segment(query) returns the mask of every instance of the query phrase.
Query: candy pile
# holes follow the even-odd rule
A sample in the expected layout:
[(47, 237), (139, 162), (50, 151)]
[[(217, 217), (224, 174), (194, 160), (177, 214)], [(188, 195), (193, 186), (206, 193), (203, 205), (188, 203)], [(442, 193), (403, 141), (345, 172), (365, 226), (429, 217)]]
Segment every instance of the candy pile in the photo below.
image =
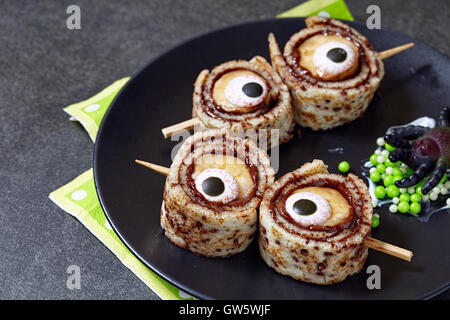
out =
[[(426, 177), (416, 185), (408, 188), (400, 188), (395, 185), (395, 182), (411, 175), (414, 171), (401, 161), (394, 163), (390, 161), (388, 157), (390, 152), (396, 149), (387, 143), (381, 137), (377, 139), (378, 147), (370, 157), (366, 166), (370, 168), (370, 180), (377, 184), (374, 190), (374, 195), (380, 200), (389, 198), (393, 201), (388, 210), (393, 213), (399, 212), (404, 213), (410, 213), (416, 215), (420, 213), (422, 209), (421, 203), (429, 201), (436, 201), (440, 195), (448, 195), (450, 188), (450, 180), (447, 182), (447, 174), (445, 174), (439, 184), (426, 195), (422, 193), (421, 187), (428, 177)], [(447, 198), (446, 204), (450, 206), (450, 198)], [(373, 203), (375, 207), (378, 202), (374, 199)]]

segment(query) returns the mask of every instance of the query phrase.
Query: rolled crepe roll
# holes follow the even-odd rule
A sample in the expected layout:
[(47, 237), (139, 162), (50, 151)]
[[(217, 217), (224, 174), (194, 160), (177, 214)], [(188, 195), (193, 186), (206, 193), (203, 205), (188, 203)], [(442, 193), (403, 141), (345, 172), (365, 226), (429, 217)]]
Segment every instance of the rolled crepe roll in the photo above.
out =
[(314, 130), (329, 129), (348, 123), (363, 115), (372, 99), (384, 75), (384, 65), (378, 54), (372, 47), (366, 37), (347, 25), (337, 20), (317, 17), (310, 17), (305, 20), (308, 27), (291, 36), (286, 45), (282, 54), (273, 34), (269, 34), (269, 46), (272, 64), (290, 90), (292, 98), (292, 103), (296, 122), (300, 125)]
[(254, 237), (257, 229), (257, 211), (266, 187), (274, 182), (274, 172), (267, 154), (257, 147), (255, 143), (248, 139), (244, 139), (231, 135), (230, 131), (213, 129), (198, 132), (185, 141), (176, 155), (169, 171), (164, 190), (160, 221), (167, 237), (176, 245), (191, 251), (196, 254), (213, 257), (225, 257), (245, 250)]
[(342, 281), (348, 276), (360, 271), (368, 255), (368, 250), (363, 241), (370, 235), (372, 216), (372, 207), (370, 195), (366, 186), (362, 180), (350, 173), (347, 177), (328, 173), (326, 164), (319, 160), (315, 160), (311, 163), (307, 163), (300, 168), (283, 176), (266, 191), (260, 209), (259, 249), (262, 257), (266, 263), (280, 273), (301, 281), (324, 285)]
[[(264, 58), (258, 56), (249, 61), (241, 60), (229, 61), (213, 68), (211, 72), (204, 70), (197, 76), (193, 98), (193, 116), (200, 120), (202, 128), (224, 128), (236, 131), (267, 129), (267, 147), (286, 142), (292, 137), (292, 131), (295, 124), (293, 112), (291, 106), (291, 100), (288, 88), (271, 66)], [(271, 129), (278, 129), (279, 142), (271, 143)]]

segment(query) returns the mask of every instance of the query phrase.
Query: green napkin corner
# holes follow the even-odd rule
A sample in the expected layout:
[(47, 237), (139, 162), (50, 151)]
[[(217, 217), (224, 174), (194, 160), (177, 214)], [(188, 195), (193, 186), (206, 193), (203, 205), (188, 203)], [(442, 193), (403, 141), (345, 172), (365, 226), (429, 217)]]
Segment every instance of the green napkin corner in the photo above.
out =
[[(193, 300), (194, 298), (168, 283), (149, 269), (134, 256), (125, 246), (112, 229), (108, 222), (102, 209), (95, 188), (93, 174), (93, 169), (89, 169), (69, 183), (50, 193), (49, 198), (63, 210), (77, 219), (109, 249), (116, 255), (118, 259), (162, 299), (169, 300)], [(63, 109), (69, 115), (71, 120), (80, 122), (94, 143), (102, 119), (113, 99), (130, 78), (126, 77), (113, 83), (94, 96), (86, 100), (70, 105)], [(310, 0), (277, 16), (281, 18), (317, 15), (348, 20), (354, 20), (343, 0)]]
[(345, 1), (341, 0), (312, 0), (303, 3), (281, 14), (277, 15), (277, 18), (299, 17), (314, 16), (329, 17), (352, 21), (354, 20), (353, 17), (347, 7)]
[(155, 274), (137, 259), (125, 246), (112, 229), (103, 212), (98, 199), (94, 183), (93, 173), (93, 169), (89, 169), (74, 180), (53, 192), (49, 194), (50, 199), (58, 205), (62, 209), (76, 218), (110, 250), (117, 256), (124, 265), (128, 268), (151, 289), (161, 298), (167, 300), (192, 300), (194, 298), (168, 283)]

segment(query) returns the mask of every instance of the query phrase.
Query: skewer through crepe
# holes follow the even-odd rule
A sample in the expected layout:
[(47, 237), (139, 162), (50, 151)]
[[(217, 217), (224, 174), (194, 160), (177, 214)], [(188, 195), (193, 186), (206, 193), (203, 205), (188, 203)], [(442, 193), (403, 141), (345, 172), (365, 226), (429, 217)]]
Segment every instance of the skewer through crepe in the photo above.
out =
[[(201, 71), (194, 84), (192, 119), (161, 130), (166, 138), (184, 130), (190, 130), (196, 126), (200, 129), (227, 129), (235, 132), (252, 130), (260, 132), (266, 130), (266, 142), (269, 148), (288, 141), (293, 136), (292, 132), (294, 127), (294, 116), (291, 105), (291, 98), (287, 87), (269, 63), (263, 57), (257, 56), (249, 60), (233, 60), (222, 63), (211, 70), (206, 70)], [(277, 136), (272, 139), (272, 132), (275, 128)]]
[[(195, 112), (192, 113), (194, 117), (188, 120), (166, 127), (162, 129), (162, 133), (164, 138), (168, 138), (172, 136), (180, 133), (186, 130), (192, 130), (196, 125), (200, 128), (205, 126), (199, 118), (195, 116)], [(381, 60), (385, 59), (400, 53), (414, 46), (413, 42), (402, 45), (389, 49), (379, 52), (378, 54)], [(262, 57), (257, 59), (263, 59)], [(260, 60), (261, 62), (266, 60)], [(289, 130), (286, 131), (289, 132)]]
[(161, 226), (172, 243), (193, 253), (210, 257), (225, 257), (244, 251), (255, 237), (257, 229), (257, 211), (265, 189), (274, 182), (274, 172), (267, 154), (259, 148), (252, 140), (231, 135), (227, 130), (211, 130), (194, 134), (184, 141), (177, 153), (170, 168), (136, 160), (137, 163), (166, 176), (160, 220)]
[[(364, 241), (364, 245), (369, 248), (373, 249), (398, 258), (406, 261), (410, 262), (413, 256), (413, 252), (409, 250), (387, 243), (380, 240), (375, 239), (369, 236), (367, 236)], [(151, 170), (167, 176), (169, 172), (169, 168), (164, 167), (144, 161), (140, 160), (135, 160), (136, 163), (147, 168)]]

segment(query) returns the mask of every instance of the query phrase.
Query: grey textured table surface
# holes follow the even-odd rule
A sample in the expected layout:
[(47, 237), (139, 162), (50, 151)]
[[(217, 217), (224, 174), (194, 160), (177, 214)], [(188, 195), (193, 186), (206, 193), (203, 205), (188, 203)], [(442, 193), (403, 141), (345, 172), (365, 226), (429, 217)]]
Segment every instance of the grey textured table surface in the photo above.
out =
[[(176, 1), (96, 0), (57, 1), (1, 0), (0, 5), (0, 123), (0, 298), (7, 299), (159, 299), (103, 245), (77, 221), (54, 205), (47, 197), (49, 192), (68, 182), (92, 166), (92, 142), (81, 126), (70, 122), (62, 111), (63, 107), (91, 96), (115, 80), (134, 73), (152, 58), (181, 41), (207, 31), (241, 22), (272, 17), (299, 4), (299, 0), (267, 1), (256, 0), (240, 1)], [(348, 0), (347, 3), (356, 20), (366, 21), (366, 6), (375, 3), (381, 7), (382, 27), (404, 33), (438, 49), (450, 56), (450, 4), (449, 0), (413, 1)], [(71, 4), (80, 5), (82, 17), (82, 31), (71, 31), (66, 28), (66, 8)], [(66, 268), (73, 264), (81, 266), (82, 290), (67, 290), (66, 285)], [(437, 299), (449, 299), (449, 291), (440, 295)]]

